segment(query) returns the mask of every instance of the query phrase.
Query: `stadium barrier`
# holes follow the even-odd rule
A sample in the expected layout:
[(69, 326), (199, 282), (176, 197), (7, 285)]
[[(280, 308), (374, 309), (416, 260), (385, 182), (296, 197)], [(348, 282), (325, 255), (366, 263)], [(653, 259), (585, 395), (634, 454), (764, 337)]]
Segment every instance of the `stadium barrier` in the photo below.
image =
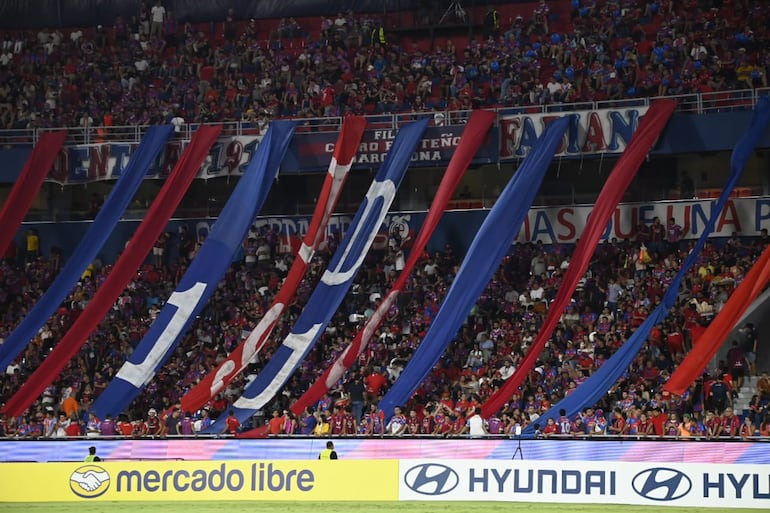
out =
[[(679, 101), (678, 112), (697, 114), (713, 112), (729, 112), (753, 109), (760, 97), (770, 94), (770, 87), (740, 90), (690, 94), (677, 96), (634, 98), (573, 103), (559, 103), (511, 107), (505, 106), (490, 106), (490, 110), (494, 110), (501, 116), (524, 114), (553, 114), (580, 110), (593, 111), (608, 109), (636, 108), (649, 106), (655, 99), (671, 98)], [(365, 116), (370, 128), (395, 130), (407, 123), (423, 117), (431, 117), (430, 126), (453, 126), (464, 125), (470, 115), (470, 111), (446, 111), (439, 111), (378, 114)], [(149, 127), (145, 125), (124, 126), (94, 126), (87, 128), (69, 127), (67, 145), (97, 144), (101, 141), (119, 141), (125, 143), (139, 143)], [(17, 146), (35, 144), (42, 132), (62, 128), (0, 130), (0, 144)], [(336, 131), (341, 128), (343, 116), (299, 118), (298, 132)], [(245, 121), (221, 122), (223, 136), (239, 136), (260, 135), (264, 130), (264, 123)], [(176, 138), (187, 141), (201, 124), (192, 122), (180, 125)]]
[(689, 463), (683, 464), (588, 461), (454, 459), (317, 460), (276, 460), (53, 463), (49, 464), (11, 463), (0, 466), (0, 480), (5, 483), (2, 502), (46, 502), (198, 500), (345, 501), (481, 501), (586, 504), (601, 503), (650, 506), (683, 506), (724, 510), (738, 508), (768, 509), (770, 505), (770, 465)]

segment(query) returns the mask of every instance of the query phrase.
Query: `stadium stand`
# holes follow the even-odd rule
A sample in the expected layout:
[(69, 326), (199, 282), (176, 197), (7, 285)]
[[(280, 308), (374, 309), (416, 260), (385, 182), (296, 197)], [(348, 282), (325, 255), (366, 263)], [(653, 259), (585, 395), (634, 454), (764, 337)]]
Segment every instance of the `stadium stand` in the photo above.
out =
[(98, 128), (159, 123), (178, 118), (187, 123), (245, 120), (260, 128), (268, 119), (443, 110), (476, 107), (520, 107), (707, 93), (719, 105), (722, 92), (767, 86), (767, 67), (770, 57), (767, 41), (768, 2), (655, 2), (577, 1), (570, 12), (565, 2), (500, 4), (496, 26), (484, 28), (485, 8), (467, 9), (468, 21), (457, 36), (457, 22), (435, 23), (436, 14), (413, 11), (378, 14), (339, 13), (335, 16), (241, 21), (231, 16), (207, 23), (183, 23), (168, 12), (162, 28), (151, 32), (140, 20), (144, 14), (116, 19), (110, 27), (6, 31), (0, 45), (3, 76), (0, 92), (0, 127), (9, 128), (80, 127), (84, 133), (96, 135)]
[[(119, 126), (166, 123), (247, 122), (257, 131), (276, 118), (318, 118), (357, 114), (451, 111), (482, 107), (530, 107), (706, 93), (718, 107), (735, 105), (735, 95), (722, 105), (720, 92), (766, 87), (770, 50), (767, 38), (768, 1), (580, 1), (571, 3), (500, 4), (497, 25), (488, 25), (486, 8), (468, 10), (469, 20), (434, 21), (445, 13), (431, 9), (376, 15), (340, 13), (335, 17), (239, 20), (228, 13), (207, 24), (181, 23), (170, 12), (159, 30), (151, 26), (144, 13), (95, 28), (6, 31), (0, 44), (0, 127), (8, 129), (78, 127), (83, 137), (121, 137)], [(163, 421), (156, 418), (231, 350), (263, 314), (291, 262), (271, 228), (254, 230), (244, 242), (245, 253), (262, 246), (272, 264), (256, 266), (240, 260), (229, 269), (222, 287), (164, 369), (119, 419), (88, 419), (88, 409), (150, 325), (201, 243), (174, 233), (166, 257), (142, 268), (81, 352), (60, 377), (22, 418), (2, 418), (3, 435), (15, 438), (83, 436), (163, 436)], [(675, 311), (657, 327), (624, 378), (601, 402), (576, 417), (543, 426), (542, 436), (614, 436), (747, 439), (770, 436), (770, 380), (753, 368), (740, 387), (732, 371), (742, 357), (735, 352), (680, 397), (662, 393), (662, 384), (768, 243), (767, 236), (708, 245), (698, 268), (691, 270)], [(466, 432), (466, 417), (515, 369), (543, 318), (569, 262), (570, 246), (514, 245), (447, 354), (405, 409), (404, 435), (456, 435)], [(529, 424), (605, 362), (654, 307), (688, 249), (688, 243), (674, 239), (652, 246), (650, 262), (640, 259), (640, 244), (651, 242), (642, 233), (634, 240), (602, 243), (570, 307), (522, 392), (490, 421), (490, 434), (506, 434)], [(425, 255), (402, 301), (394, 308), (354, 373), (303, 417), (293, 419), (287, 408), (330, 362), (334, 361), (394, 278), (397, 246), (387, 245), (370, 253), (342, 310), (285, 392), (265, 411), (282, 420), (275, 434), (312, 434), (322, 414), (328, 417), (332, 435), (345, 435), (345, 412), (362, 393), (367, 413), (355, 419), (357, 435), (384, 434), (389, 425), (368, 409), (398, 375), (432, 320), (459, 262), (452, 249)], [(56, 255), (31, 255), (20, 251), (0, 261), (0, 338), (6, 337), (51, 282), (62, 264)], [(73, 323), (112, 267), (97, 261), (26, 351), (5, 373), (0, 390), (0, 402), (5, 402)], [(274, 345), (282, 340), (327, 264), (335, 244), (333, 240), (314, 260), (296, 300), (270, 339)], [(249, 378), (248, 372), (199, 412), (181, 412), (185, 437), (223, 413)], [(257, 371), (271, 353), (267, 348), (250, 370)], [(475, 200), (462, 200), (458, 208), (479, 208)], [(719, 192), (704, 190), (701, 198)]]

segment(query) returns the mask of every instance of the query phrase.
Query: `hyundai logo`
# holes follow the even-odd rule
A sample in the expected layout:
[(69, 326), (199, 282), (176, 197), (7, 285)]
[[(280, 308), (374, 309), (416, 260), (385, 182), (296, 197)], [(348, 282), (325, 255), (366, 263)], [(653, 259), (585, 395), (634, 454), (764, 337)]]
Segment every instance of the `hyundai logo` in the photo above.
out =
[(442, 495), (451, 492), (459, 483), (459, 476), (454, 470), (447, 466), (439, 464), (428, 463), (415, 466), (407, 470), (404, 476), (404, 481), (407, 487), (419, 494), (431, 496)]
[(640, 472), (632, 479), (632, 486), (635, 492), (642, 497), (656, 501), (671, 501), (679, 499), (688, 494), (692, 488), (692, 483), (689, 477), (679, 470), (668, 468), (650, 468)]

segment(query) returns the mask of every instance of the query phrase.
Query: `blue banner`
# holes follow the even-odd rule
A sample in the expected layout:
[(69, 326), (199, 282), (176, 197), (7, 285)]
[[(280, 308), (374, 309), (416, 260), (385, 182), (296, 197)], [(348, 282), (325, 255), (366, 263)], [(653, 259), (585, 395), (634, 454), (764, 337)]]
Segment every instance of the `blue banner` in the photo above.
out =
[(240, 246), (257, 213), (262, 207), (277, 173), (297, 123), (289, 121), (273, 121), (255, 156), (246, 172), (241, 178), (206, 240), (180, 282), (176, 290), (169, 298), (153, 325), (107, 388), (94, 403), (92, 410), (100, 419), (109, 414), (115, 416), (127, 407), (162, 366), (214, 292)]
[[(675, 302), (682, 282), (688, 271), (696, 262), (703, 248), (731, 194), (741, 177), (748, 160), (770, 124), (770, 97), (763, 97), (757, 104), (748, 129), (735, 148), (731, 158), (731, 173), (709, 217), (706, 227), (663, 296), (661, 304), (651, 312), (649, 316), (618, 351), (587, 380), (572, 393), (538, 418), (538, 424), (544, 426), (548, 418), (558, 419), (560, 410), (564, 409), (570, 419), (585, 407), (592, 406), (606, 394), (628, 368), (645, 342), (653, 327), (664, 319)], [(529, 425), (523, 432), (528, 435), (534, 434), (534, 425)]]
[[(265, 405), (279, 392), (316, 343), (347, 293), (359, 268), (362, 263), (393, 200), (409, 165), (410, 159), (427, 125), (427, 119), (410, 124), (400, 129), (395, 141), (361, 205), (352, 224), (291, 332), (277, 349), (260, 373), (246, 388), (243, 394), (233, 405), (232, 409), (236, 417), (243, 422)], [(219, 433), (225, 429), (226, 414), (222, 416), (208, 429), (206, 433)]]
[(71, 291), (73, 286), (96, 257), (103, 246), (112, 233), (142, 182), (148, 169), (158, 157), (166, 142), (173, 132), (173, 127), (169, 125), (151, 127), (108, 196), (88, 231), (81, 240), (72, 256), (66, 259), (66, 263), (50, 287), (0, 347), (0, 368), (5, 369), (25, 348), (29, 342), (47, 321)]
[(398, 379), (380, 402), (380, 408), (388, 418), (396, 406), (404, 405), (437, 362), (465, 320), (473, 305), (507, 253), (538, 191), (547, 170), (568, 126), (567, 118), (560, 118), (550, 123), (545, 132), (516, 171), (480, 228), (428, 332)]
[[(281, 170), (282, 174), (313, 171), (325, 171), (339, 132), (298, 133), (293, 140)], [(435, 166), (448, 163), (457, 147), (465, 125), (444, 127), (431, 127), (427, 128), (412, 157), (410, 167), (425, 166)], [(353, 163), (353, 169), (368, 169), (380, 166), (398, 131), (391, 128), (366, 130)], [(479, 165), (498, 162), (498, 137), (497, 127), (493, 127), (471, 162)]]

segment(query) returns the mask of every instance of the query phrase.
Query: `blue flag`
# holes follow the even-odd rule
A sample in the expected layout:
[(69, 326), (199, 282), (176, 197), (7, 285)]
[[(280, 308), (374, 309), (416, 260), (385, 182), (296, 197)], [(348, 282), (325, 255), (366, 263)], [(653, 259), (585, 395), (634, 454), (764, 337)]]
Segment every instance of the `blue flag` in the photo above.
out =
[(387, 417), (392, 415), (395, 407), (406, 403), (442, 355), (466, 318), (472, 307), (493, 275), (517, 234), (538, 191), (548, 168), (568, 126), (568, 118), (559, 118), (551, 123), (509, 182), (498, 199), (476, 235), (456, 276), (427, 334), (394, 384), (380, 402), (379, 407)]

